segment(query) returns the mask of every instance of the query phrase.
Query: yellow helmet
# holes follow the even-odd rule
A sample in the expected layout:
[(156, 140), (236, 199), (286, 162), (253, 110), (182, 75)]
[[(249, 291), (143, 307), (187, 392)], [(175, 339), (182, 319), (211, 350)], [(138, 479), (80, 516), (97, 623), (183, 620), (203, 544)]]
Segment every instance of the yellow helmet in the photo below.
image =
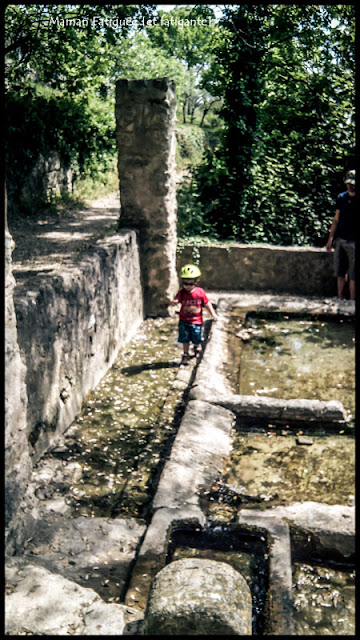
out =
[(189, 264), (182, 267), (180, 272), (180, 276), (182, 279), (186, 279), (197, 278), (201, 276), (201, 272), (199, 268), (195, 265)]

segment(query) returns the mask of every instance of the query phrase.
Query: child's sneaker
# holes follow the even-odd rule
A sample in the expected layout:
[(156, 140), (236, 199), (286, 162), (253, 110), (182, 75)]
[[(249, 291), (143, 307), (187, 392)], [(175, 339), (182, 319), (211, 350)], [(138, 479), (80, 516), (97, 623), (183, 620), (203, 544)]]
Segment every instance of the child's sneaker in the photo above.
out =
[(189, 354), (183, 354), (181, 362), (182, 365), (188, 365), (189, 363), (190, 358)]
[(202, 353), (203, 352), (202, 347), (201, 345), (197, 345), (195, 348), (195, 355), (197, 359), (201, 357)]

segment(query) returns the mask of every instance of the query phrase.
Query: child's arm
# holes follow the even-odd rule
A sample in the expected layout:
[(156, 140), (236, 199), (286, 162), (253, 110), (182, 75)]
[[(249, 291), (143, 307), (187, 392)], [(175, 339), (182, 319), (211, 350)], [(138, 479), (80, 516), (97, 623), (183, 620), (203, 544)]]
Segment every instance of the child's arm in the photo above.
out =
[(217, 321), (218, 319), (218, 317), (215, 311), (211, 302), (210, 301), (204, 305), (207, 310), (208, 310), (212, 317), (214, 321)]
[(175, 297), (171, 300), (170, 305), (173, 306), (180, 303), (180, 302), (177, 297), (177, 296), (179, 292), (178, 292)]

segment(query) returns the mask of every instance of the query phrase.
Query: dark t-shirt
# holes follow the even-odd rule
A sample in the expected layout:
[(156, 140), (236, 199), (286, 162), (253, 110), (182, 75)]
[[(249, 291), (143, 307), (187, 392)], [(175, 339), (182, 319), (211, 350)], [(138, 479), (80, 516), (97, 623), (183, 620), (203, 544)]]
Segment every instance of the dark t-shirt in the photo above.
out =
[(357, 204), (356, 195), (350, 196), (347, 191), (339, 194), (336, 199), (336, 209), (340, 211), (339, 220), (336, 231), (336, 237), (338, 237), (350, 241), (355, 241), (355, 211)]
[(195, 286), (193, 290), (190, 292), (183, 289), (179, 290), (175, 297), (181, 304), (180, 313), (179, 312), (180, 319), (190, 324), (203, 324), (202, 307), (209, 302), (205, 292), (201, 287)]

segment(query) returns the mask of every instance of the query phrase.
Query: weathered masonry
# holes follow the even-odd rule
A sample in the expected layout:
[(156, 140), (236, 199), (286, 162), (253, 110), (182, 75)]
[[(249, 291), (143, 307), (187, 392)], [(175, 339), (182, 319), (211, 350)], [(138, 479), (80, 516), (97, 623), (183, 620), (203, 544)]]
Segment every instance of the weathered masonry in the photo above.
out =
[(137, 229), (139, 236), (141, 273), (144, 297), (145, 315), (167, 315), (169, 302), (177, 286), (176, 263), (176, 200), (175, 177), (175, 129), (176, 107), (175, 86), (173, 81), (166, 78), (151, 80), (118, 80), (116, 87), (116, 107), (118, 162), (121, 207), (120, 228)]
[[(269, 290), (279, 293), (287, 293), (300, 295), (323, 296), (336, 296), (336, 280), (333, 273), (333, 255), (326, 252), (324, 248), (291, 246), (247, 245), (236, 243), (230, 245), (202, 246), (198, 247), (199, 265), (203, 274), (202, 280), (206, 288), (215, 290), (228, 291), (264, 291)], [(178, 270), (182, 264), (193, 262), (193, 248), (186, 245), (177, 257)]]

